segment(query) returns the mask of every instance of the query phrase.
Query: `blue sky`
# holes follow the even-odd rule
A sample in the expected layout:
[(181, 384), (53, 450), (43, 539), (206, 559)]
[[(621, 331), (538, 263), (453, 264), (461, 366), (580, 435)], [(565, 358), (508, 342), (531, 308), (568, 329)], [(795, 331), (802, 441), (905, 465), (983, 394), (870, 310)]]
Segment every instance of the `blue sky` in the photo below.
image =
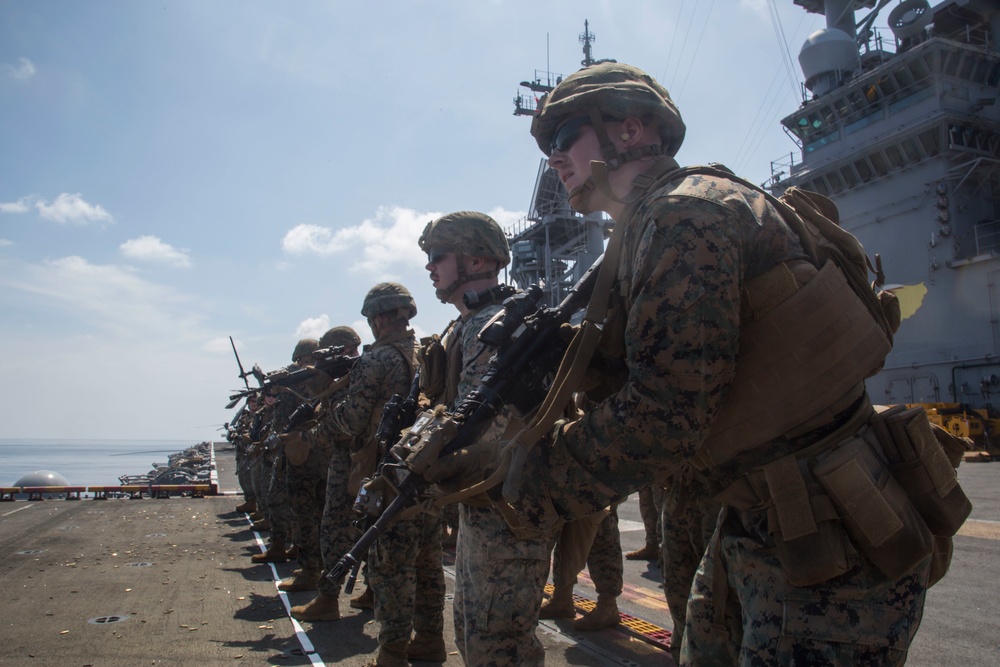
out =
[(824, 23), (786, 0), (620, 0), (610, 1), (469, 0), (354, 2), (234, 0), (111, 1), (0, 0), (0, 378), (0, 437), (209, 439), (233, 413), (224, 409), (228, 393), (240, 385), (227, 336), (234, 336), (244, 363), (269, 370), (287, 363), (296, 340), (340, 324), (354, 325), (367, 343), (372, 337), (359, 313), (363, 295), (376, 281), (397, 280), (411, 288), (420, 311), (413, 325), (422, 336), (442, 329), (455, 311), (435, 301), (415, 239), (425, 223), (443, 212), (473, 208), (491, 213), (505, 226), (524, 216), (541, 157), (528, 132), (529, 120), (511, 115), (519, 82), (546, 68), (566, 75), (579, 67), (584, 19), (596, 36), (594, 55), (640, 66), (669, 87), (689, 128), (678, 158), (683, 163), (724, 162), (757, 183), (770, 176), (770, 162), (797, 150), (777, 122), (800, 103), (797, 53), (806, 36)]

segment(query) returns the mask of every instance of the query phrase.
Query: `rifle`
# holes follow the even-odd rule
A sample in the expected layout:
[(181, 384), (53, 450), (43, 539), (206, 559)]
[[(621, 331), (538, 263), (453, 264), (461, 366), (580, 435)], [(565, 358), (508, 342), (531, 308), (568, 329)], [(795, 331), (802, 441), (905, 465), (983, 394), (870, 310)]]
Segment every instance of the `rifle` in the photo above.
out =
[(478, 441), (505, 405), (510, 404), (523, 416), (529, 415), (543, 402), (556, 369), (567, 346), (559, 331), (561, 326), (568, 323), (575, 312), (586, 306), (594, 287), (602, 260), (603, 254), (585, 273), (558, 306), (550, 308), (539, 306), (543, 291), (536, 284), (504, 301), (503, 308), (477, 334), (483, 343), (497, 349), (477, 387), (465, 397), (452, 413), (425, 411), (417, 419), (407, 436), (391, 449), (396, 462), (383, 465), (381, 475), (398, 495), (326, 576), (336, 582), (346, 573), (356, 567), (374, 541), (402, 511), (415, 503), (418, 496), (429, 484), (420, 476), (433, 462)]
[(333, 346), (312, 352), (313, 357), (316, 361), (314, 366), (306, 367), (292, 371), (279, 370), (265, 375), (256, 364), (250, 373), (258, 380), (260, 387), (255, 389), (249, 389), (232, 394), (227, 409), (231, 408), (242, 398), (252, 393), (263, 391), (276, 387), (283, 387), (291, 389), (306, 382), (322, 373), (334, 379), (341, 377), (349, 372), (358, 358), (346, 355), (344, 346)]
[[(416, 418), (420, 391), (420, 372), (418, 368), (412, 380), (409, 393), (404, 397), (399, 394), (393, 394), (383, 407), (381, 418), (374, 437), (379, 455), (379, 463), (373, 476), (378, 477), (384, 466), (393, 462), (392, 446), (398, 439), (403, 429), (412, 426)], [(360, 518), (354, 523), (363, 535), (382, 511), (384, 497), (380, 490), (370, 490), (365, 487), (369, 479), (363, 479), (353, 508)], [(343, 589), (348, 593), (352, 593), (360, 568), (360, 559), (352, 568)]]

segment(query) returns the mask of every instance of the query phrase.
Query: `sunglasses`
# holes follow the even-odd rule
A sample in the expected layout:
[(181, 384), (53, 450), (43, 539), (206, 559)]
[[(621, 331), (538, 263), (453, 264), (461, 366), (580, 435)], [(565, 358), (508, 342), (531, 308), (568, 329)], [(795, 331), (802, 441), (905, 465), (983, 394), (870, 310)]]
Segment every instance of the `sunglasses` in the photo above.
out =
[(445, 249), (436, 247), (430, 249), (427, 254), (428, 258), (428, 263), (432, 264), (436, 264), (444, 260), (449, 252)]
[(569, 150), (579, 137), (583, 125), (587, 125), (591, 123), (589, 116), (578, 116), (567, 121), (560, 126), (553, 135), (549, 148), (549, 154), (557, 150), (561, 152), (565, 152)]

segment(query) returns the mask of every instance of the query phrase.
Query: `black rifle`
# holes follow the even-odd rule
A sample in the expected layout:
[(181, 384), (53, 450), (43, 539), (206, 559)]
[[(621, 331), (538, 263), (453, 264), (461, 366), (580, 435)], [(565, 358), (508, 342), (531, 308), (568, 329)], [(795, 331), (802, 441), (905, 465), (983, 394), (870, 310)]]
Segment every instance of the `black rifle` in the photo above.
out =
[(314, 366), (306, 367), (292, 371), (280, 370), (265, 375), (256, 364), (250, 373), (258, 380), (260, 387), (255, 389), (249, 389), (232, 394), (227, 409), (232, 407), (242, 398), (252, 393), (263, 391), (278, 387), (294, 388), (316, 377), (322, 373), (334, 379), (341, 377), (349, 372), (358, 358), (344, 354), (345, 347), (341, 346), (334, 346), (315, 351), (311, 354), (316, 361)]
[[(558, 306), (550, 308), (538, 305), (543, 291), (536, 285), (505, 300), (501, 311), (479, 332), (479, 340), (497, 350), (478, 386), (466, 396), (450, 415), (457, 429), (439, 452), (438, 459), (478, 442), (505, 405), (510, 404), (523, 416), (529, 415), (542, 403), (567, 345), (559, 330), (580, 309), (587, 305), (596, 281), (603, 255), (587, 271)], [(337, 581), (357, 565), (377, 538), (400, 513), (412, 504), (429, 484), (409, 468), (409, 459), (402, 459), (399, 464), (384, 464), (382, 474), (397, 493), (396, 497), (354, 545), (326, 575), (330, 580)], [(417, 431), (435, 415), (426, 411), (418, 419), (412, 431)], [(392, 449), (398, 450), (405, 440)]]
[(232, 336), (228, 336), (237, 361), (240, 372), (239, 376), (244, 382), (247, 389), (249, 392), (250, 388), (247, 377), (250, 374), (245, 371), (243, 367), (234, 343)]

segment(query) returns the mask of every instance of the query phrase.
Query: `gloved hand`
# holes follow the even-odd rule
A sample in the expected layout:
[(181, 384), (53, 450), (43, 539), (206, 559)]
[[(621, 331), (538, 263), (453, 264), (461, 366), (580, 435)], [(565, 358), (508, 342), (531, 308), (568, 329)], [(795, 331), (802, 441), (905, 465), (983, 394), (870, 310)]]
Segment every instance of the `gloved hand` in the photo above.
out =
[(481, 481), (486, 478), (488, 469), (494, 462), (495, 448), (477, 443), (442, 457), (430, 464), (423, 474), (425, 480), (439, 486), (447, 492), (452, 492), (467, 488)]
[(299, 466), (304, 464), (308, 458), (310, 446), (303, 436), (303, 432), (298, 430), (288, 433), (277, 435), (284, 453), (289, 462), (293, 465)]

